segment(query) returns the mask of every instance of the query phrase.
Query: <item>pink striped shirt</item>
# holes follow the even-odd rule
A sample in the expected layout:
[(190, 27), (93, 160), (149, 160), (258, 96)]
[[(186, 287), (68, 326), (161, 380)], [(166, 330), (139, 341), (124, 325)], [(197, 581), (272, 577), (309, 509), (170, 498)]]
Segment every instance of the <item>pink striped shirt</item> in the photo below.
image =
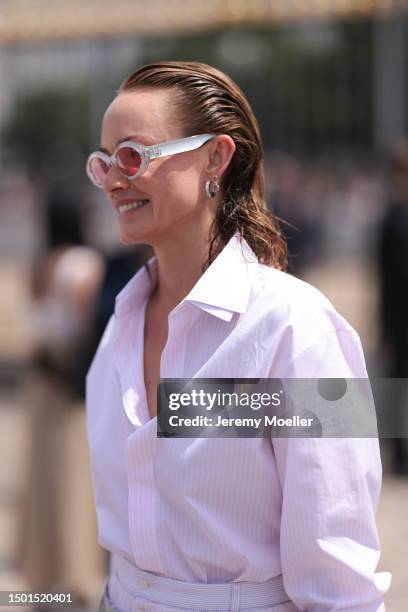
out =
[[(157, 419), (149, 419), (143, 372), (143, 341), (145, 308), (157, 274), (157, 259), (149, 261), (153, 282), (143, 267), (117, 296), (115, 311), (105, 331), (87, 377), (87, 427), (91, 456), (100, 545), (126, 558), (141, 569), (176, 580), (201, 583), (218, 583), (234, 581), (263, 581), (282, 573), (286, 592), (300, 610), (319, 611), (358, 609), (371, 612), (383, 610), (383, 597), (390, 584), (389, 572), (375, 573), (380, 551), (375, 515), (380, 493), (382, 473), (378, 439), (327, 438), (231, 439), (197, 438), (184, 439), (156, 438)], [(245, 241), (235, 235), (189, 293), (170, 313), (168, 339), (161, 358), (161, 378), (367, 377), (360, 337), (316, 288), (288, 274), (260, 264)]]

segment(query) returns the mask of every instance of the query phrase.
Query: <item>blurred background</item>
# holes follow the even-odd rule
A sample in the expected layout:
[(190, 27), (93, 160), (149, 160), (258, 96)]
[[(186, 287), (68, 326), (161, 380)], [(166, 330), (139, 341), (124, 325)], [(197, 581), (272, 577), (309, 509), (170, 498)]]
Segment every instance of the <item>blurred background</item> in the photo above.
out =
[[(259, 120), (264, 141), (267, 201), (272, 210), (292, 225), (283, 225), (290, 247), (290, 271), (321, 289), (361, 335), (370, 376), (408, 378), (408, 235), (408, 0), (149, 0), (97, 0), (0, 0), (0, 287), (0, 383), (0, 589), (71, 590), (77, 594), (79, 610), (96, 610), (107, 566), (107, 557), (98, 545), (85, 432), (84, 377), (103, 328), (113, 307), (114, 296), (149, 255), (148, 250), (120, 247), (114, 213), (84, 174), (84, 163), (89, 152), (99, 147), (99, 132), (102, 115), (123, 78), (142, 64), (163, 59), (206, 61), (231, 75), (246, 93)], [(407, 561), (408, 455), (406, 439), (381, 441), (384, 475), (383, 489), (378, 514), (378, 527), (383, 551), (379, 567), (393, 572), (393, 583), (387, 599), (387, 612), (404, 612), (408, 601)]]

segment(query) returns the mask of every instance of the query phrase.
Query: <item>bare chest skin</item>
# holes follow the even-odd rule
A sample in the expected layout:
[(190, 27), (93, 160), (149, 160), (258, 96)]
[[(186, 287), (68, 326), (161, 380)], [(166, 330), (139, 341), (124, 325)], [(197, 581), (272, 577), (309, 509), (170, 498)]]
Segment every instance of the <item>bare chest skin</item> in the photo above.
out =
[(146, 310), (144, 334), (144, 380), (146, 391), (148, 410), (151, 418), (155, 417), (157, 413), (157, 388), (160, 378), (160, 359), (167, 340), (168, 330), (168, 321), (167, 316), (158, 311), (153, 301), (150, 300)]

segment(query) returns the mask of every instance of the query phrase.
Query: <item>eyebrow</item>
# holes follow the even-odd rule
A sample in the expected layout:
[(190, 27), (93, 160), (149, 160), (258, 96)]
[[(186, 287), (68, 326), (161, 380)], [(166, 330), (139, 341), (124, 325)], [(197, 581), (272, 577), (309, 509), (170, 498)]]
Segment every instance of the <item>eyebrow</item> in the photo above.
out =
[[(135, 135), (129, 135), (117, 141), (115, 148), (117, 148), (117, 146), (123, 142), (125, 142), (131, 140), (135, 140), (142, 144), (146, 144), (141, 141), (146, 140), (148, 140), (144, 137), (142, 137)], [(110, 155), (109, 151), (105, 148), (101, 146), (98, 150), (107, 154), (108, 155)], [(144, 146), (148, 146), (150, 145), (146, 145)]]

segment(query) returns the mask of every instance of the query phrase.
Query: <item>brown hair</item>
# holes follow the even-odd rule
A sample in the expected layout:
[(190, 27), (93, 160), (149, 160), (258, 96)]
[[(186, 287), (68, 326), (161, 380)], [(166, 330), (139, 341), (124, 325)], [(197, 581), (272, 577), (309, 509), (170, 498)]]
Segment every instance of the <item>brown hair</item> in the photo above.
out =
[(235, 142), (236, 150), (222, 179), (221, 186), (223, 197), (213, 222), (207, 267), (237, 231), (247, 241), (261, 263), (283, 270), (287, 268), (287, 246), (278, 226), (278, 218), (268, 210), (264, 196), (263, 153), (259, 127), (254, 114), (244, 94), (231, 78), (220, 71), (206, 64), (194, 62), (165, 61), (154, 63), (141, 67), (124, 80), (120, 87), (119, 92), (142, 87), (169, 89), (173, 91), (175, 109), (187, 136), (201, 133), (228, 134)]

